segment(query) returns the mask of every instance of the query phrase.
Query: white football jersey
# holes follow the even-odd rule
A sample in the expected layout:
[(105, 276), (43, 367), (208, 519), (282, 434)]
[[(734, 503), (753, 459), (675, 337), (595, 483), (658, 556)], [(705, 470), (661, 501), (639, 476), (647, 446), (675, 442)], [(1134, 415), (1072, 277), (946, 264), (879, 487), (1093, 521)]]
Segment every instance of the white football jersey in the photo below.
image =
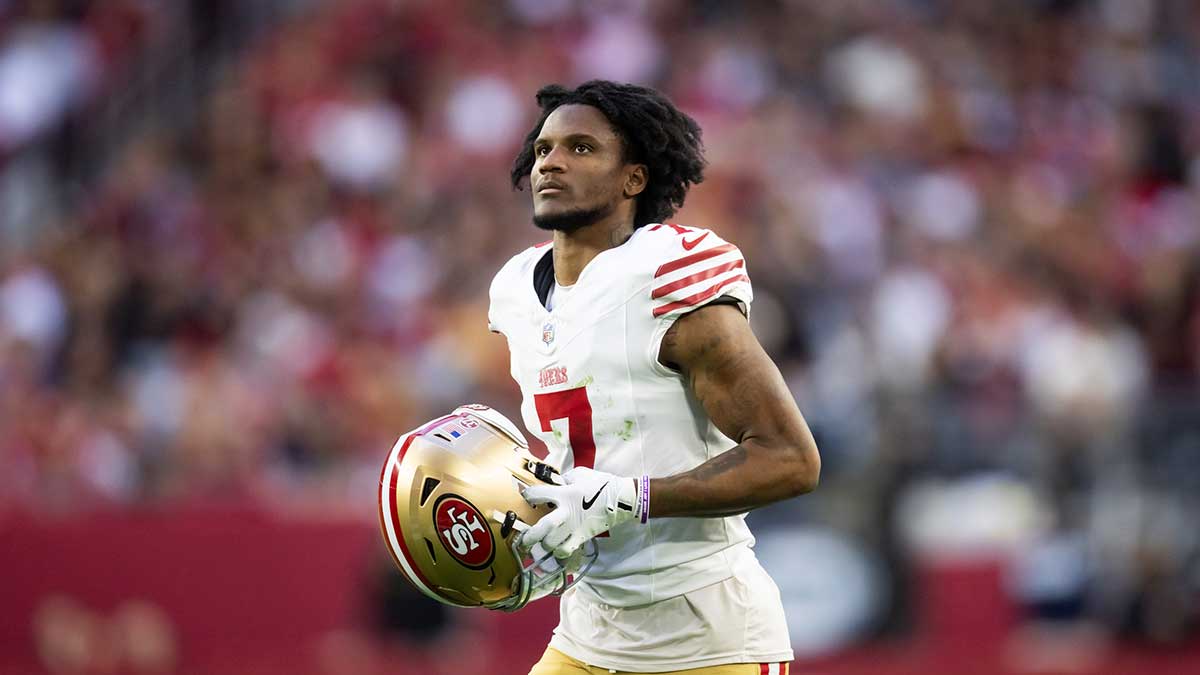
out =
[[(715, 427), (680, 375), (657, 361), (662, 337), (680, 315), (723, 297), (734, 298), (747, 313), (753, 294), (741, 251), (709, 230), (654, 223), (638, 229), (623, 245), (599, 253), (585, 268), (569, 292), (555, 298), (553, 311), (546, 311), (534, 287), (535, 266), (552, 252), (550, 243), (529, 248), (513, 257), (497, 274), (490, 288), (489, 328), (506, 336), (511, 354), (511, 373), (523, 392), (522, 417), (526, 428), (548, 446), (548, 461), (564, 470), (579, 465), (622, 476), (662, 477), (690, 470), (736, 445)], [(673, 518), (624, 523), (596, 540), (600, 558), (582, 582), (599, 601), (615, 607), (641, 606), (681, 595), (729, 578), (736, 554), (754, 541), (741, 515), (721, 518)]]

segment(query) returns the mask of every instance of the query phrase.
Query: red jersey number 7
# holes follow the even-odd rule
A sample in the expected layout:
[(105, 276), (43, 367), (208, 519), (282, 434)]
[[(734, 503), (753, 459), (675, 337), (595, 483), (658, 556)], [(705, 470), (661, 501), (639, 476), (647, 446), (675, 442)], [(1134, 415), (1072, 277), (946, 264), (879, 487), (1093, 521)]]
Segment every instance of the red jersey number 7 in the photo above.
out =
[[(574, 467), (594, 468), (596, 447), (593, 436), (592, 411), (585, 387), (533, 395), (542, 430), (546, 432), (552, 432), (551, 421), (558, 419), (568, 419), (568, 440), (572, 451)], [(604, 539), (609, 536), (607, 531), (596, 536)]]
[(534, 401), (542, 431), (552, 432), (551, 424), (553, 420), (564, 419), (568, 420), (568, 441), (572, 452), (574, 467), (594, 468), (596, 446), (593, 438), (592, 411), (585, 387), (571, 389), (534, 395)]

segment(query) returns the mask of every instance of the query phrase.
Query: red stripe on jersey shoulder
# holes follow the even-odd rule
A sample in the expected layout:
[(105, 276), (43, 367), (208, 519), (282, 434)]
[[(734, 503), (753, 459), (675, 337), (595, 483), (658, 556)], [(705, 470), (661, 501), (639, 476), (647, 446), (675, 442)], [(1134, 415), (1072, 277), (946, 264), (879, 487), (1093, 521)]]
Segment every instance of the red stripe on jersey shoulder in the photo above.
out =
[(679, 234), (686, 234), (696, 230), (693, 227), (681, 225), (677, 223), (659, 223), (650, 228), (650, 231), (655, 231), (660, 229), (663, 227), (668, 227), (674, 230)]
[(761, 663), (760, 666), (760, 675), (768, 675), (769, 671), (769, 664)]
[(725, 264), (712, 267), (692, 275), (680, 279), (655, 289), (652, 293), (651, 299), (657, 299), (679, 289), (689, 286), (698, 282), (738, 268), (744, 268), (744, 260), (739, 259)]
[(727, 243), (712, 248), (706, 249), (690, 255), (665, 263), (658, 268), (655, 273), (656, 278), (695, 263), (726, 253), (736, 250), (736, 248), (733, 244)]
[(541, 242), (532, 246), (535, 248), (540, 248), (548, 245), (554, 242), (552, 241), (554, 240), (547, 240), (542, 242)]
[(744, 274), (726, 280), (707, 289), (677, 301), (658, 307), (653, 310), (653, 316), (656, 318), (675, 310), (697, 304), (714, 296), (727, 287), (737, 282), (742, 281), (749, 283), (749, 278)]

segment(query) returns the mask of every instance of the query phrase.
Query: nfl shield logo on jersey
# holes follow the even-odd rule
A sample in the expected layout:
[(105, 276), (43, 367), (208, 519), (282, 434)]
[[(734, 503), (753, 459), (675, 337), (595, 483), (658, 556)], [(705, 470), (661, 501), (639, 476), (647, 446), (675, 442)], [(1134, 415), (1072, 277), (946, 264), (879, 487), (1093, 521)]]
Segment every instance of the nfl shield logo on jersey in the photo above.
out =
[(553, 342), (555, 335), (554, 325), (548, 322), (543, 326), (542, 339), (546, 345), (550, 345)]

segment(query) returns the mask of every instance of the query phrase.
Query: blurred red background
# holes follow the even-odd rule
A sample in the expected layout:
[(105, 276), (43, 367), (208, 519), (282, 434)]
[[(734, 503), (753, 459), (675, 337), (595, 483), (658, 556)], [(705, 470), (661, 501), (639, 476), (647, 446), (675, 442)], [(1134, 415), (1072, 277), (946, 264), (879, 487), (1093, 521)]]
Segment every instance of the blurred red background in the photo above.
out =
[(1189, 0), (769, 0), (747, 3), (671, 0), (260, 0), (107, 0), (0, 0), (0, 673), (526, 672), (554, 625), (552, 600), (512, 617), (431, 607), (389, 570), (375, 531), (374, 482), (387, 449), (401, 433), (466, 401), (485, 402), (514, 417), (518, 403), (503, 341), (486, 332), (486, 285), (505, 258), (545, 236), (529, 224), (528, 193), (510, 190), (507, 168), (534, 116), (537, 87), (601, 77), (658, 86), (701, 123), (711, 166), (675, 221), (714, 229), (745, 251), (756, 297), (751, 321), (809, 419), (824, 457), (822, 487), (813, 495), (751, 514), (762, 558), (783, 589), (801, 673), (1176, 673), (1200, 671), (1200, 83), (1200, 10)]

